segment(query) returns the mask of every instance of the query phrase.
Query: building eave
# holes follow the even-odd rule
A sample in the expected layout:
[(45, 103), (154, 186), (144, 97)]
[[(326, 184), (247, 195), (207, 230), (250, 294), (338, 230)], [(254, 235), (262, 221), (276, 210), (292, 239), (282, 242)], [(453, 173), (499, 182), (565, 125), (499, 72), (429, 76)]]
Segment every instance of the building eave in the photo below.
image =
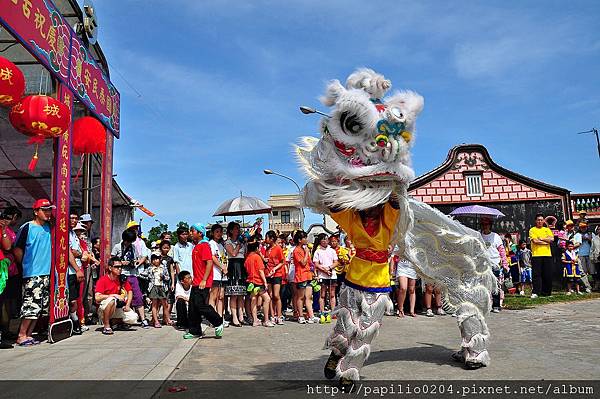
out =
[(411, 183), (409, 187), (409, 191), (414, 190), (435, 179), (443, 175), (451, 169), (457, 157), (460, 152), (480, 152), (491, 169), (522, 184), (550, 193), (562, 196), (569, 195), (570, 190), (560, 187), (548, 184), (514, 172), (504, 168), (495, 163), (484, 146), (480, 144), (462, 144), (454, 147), (450, 150), (446, 159), (441, 165), (426, 173), (416, 178)]

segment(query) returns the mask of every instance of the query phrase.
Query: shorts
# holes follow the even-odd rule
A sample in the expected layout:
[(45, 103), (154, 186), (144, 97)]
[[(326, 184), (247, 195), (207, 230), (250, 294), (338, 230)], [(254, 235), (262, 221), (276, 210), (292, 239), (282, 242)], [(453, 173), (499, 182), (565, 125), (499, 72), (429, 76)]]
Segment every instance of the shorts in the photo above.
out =
[(308, 281), (299, 282), (295, 283), (297, 289), (306, 289), (309, 284), (311, 280), (306, 280)]
[(131, 306), (134, 308), (136, 308), (144, 306), (143, 297), (142, 291), (141, 291), (138, 280), (136, 276), (128, 276), (127, 279), (132, 288), (132, 294), (133, 294)]
[(282, 283), (282, 277), (267, 277), (267, 281), (269, 284), (276, 285), (276, 284), (281, 285)]
[[(258, 287), (258, 293), (255, 295), (259, 295), (266, 291), (266, 287), (263, 285), (254, 285), (254, 289), (255, 291)], [(254, 291), (251, 293), (254, 294)]]
[(319, 284), (322, 285), (329, 286), (337, 284), (337, 278), (335, 279), (329, 279), (323, 278), (318, 280)]
[(517, 266), (511, 266), (510, 269), (510, 273), (513, 284), (521, 283), (520, 282), (520, 276), (519, 267)]
[(34, 276), (26, 278), (23, 278), (23, 301), (21, 309), (20, 317), (26, 319), (36, 319), (48, 315), (49, 301), (49, 297), (50, 275), (45, 275), (43, 276)]
[(397, 278), (402, 276), (415, 280), (418, 278), (416, 271), (412, 266), (410, 263), (401, 261), (397, 263), (396, 274)]
[[(115, 312), (111, 315), (111, 319), (123, 319), (124, 324), (136, 324), (138, 320), (138, 316), (136, 312), (132, 309), (127, 312), (124, 311), (123, 308), (115, 308)], [(102, 322), (105, 309), (112, 302), (118, 300), (114, 297), (110, 297), (103, 300), (98, 306), (98, 317), (101, 323)]]
[(148, 295), (148, 298), (153, 299), (167, 299), (168, 294), (166, 289), (164, 287), (158, 286), (153, 286)]
[(212, 287), (210, 288), (218, 288), (225, 287), (227, 284), (227, 280), (213, 280)]
[(68, 293), (69, 301), (74, 301), (78, 299), (80, 295), (80, 287), (81, 283), (77, 281), (77, 277), (76, 274), (72, 274), (67, 276), (68, 289)]
[(528, 267), (526, 267), (522, 269), (521, 274), (521, 282), (524, 283), (532, 283), (532, 269)]

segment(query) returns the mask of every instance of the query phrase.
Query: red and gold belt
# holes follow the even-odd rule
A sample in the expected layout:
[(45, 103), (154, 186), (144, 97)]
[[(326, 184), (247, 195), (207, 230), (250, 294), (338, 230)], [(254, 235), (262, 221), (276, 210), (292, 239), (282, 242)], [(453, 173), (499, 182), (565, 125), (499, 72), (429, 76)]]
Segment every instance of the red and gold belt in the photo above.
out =
[(381, 251), (365, 248), (367, 249), (356, 248), (356, 254), (355, 256), (361, 259), (378, 263), (388, 263), (388, 251), (386, 250)]

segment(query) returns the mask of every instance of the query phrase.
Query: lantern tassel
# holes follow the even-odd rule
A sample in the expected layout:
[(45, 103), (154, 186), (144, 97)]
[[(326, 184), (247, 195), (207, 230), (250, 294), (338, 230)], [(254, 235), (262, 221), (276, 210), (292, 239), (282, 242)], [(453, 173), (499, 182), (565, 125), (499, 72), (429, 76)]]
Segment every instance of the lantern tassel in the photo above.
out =
[(35, 169), (37, 165), (38, 159), (38, 144), (36, 144), (35, 151), (35, 152), (28, 166), (28, 170), (33, 172)]
[(74, 179), (74, 183), (76, 183), (77, 182), (79, 177), (81, 174), (84, 163), (84, 158), (85, 154), (82, 154), (81, 159), (80, 168), (78, 170), (76, 175)]

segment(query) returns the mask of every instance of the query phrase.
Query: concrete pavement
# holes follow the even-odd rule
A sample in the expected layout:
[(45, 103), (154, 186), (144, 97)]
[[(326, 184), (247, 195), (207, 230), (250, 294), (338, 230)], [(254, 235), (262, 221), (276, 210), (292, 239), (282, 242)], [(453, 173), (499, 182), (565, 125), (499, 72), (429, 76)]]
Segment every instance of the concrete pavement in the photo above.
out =
[[(304, 325), (288, 322), (285, 326), (228, 328), (222, 340), (214, 339), (212, 329), (208, 329), (208, 337), (198, 340), (182, 340), (182, 333), (168, 327), (146, 330), (139, 328), (106, 336), (93, 330), (54, 344), (43, 343), (39, 346), (0, 351), (0, 398), (97, 397), (141, 398), (152, 397), (198, 397), (206, 393), (207, 383), (194, 383), (190, 380), (269, 380), (273, 381), (296, 380), (322, 380), (322, 369), (328, 353), (320, 349), (332, 325)], [(599, 327), (600, 300), (545, 305), (534, 309), (502, 312), (488, 316), (488, 324), (492, 334), (490, 348), (492, 363), (489, 367), (470, 372), (450, 360), (451, 353), (458, 348), (460, 339), (455, 319), (449, 316), (429, 318), (422, 316), (402, 319), (386, 317), (379, 337), (375, 340), (370, 357), (362, 371), (363, 380), (444, 380), (599, 379), (597, 360), (600, 356), (600, 331)], [(188, 393), (175, 395), (166, 389), (186, 385)], [(39, 380), (32, 383), (20, 383), (25, 380)], [(95, 380), (85, 384), (77, 380)], [(218, 393), (223, 388), (213, 384)], [(63, 380), (53, 384), (47, 380)], [(289, 389), (285, 383), (280, 389)]]
[[(493, 363), (488, 367), (474, 371), (464, 370), (461, 365), (450, 360), (451, 353), (459, 347), (460, 337), (455, 318), (448, 316), (407, 318), (386, 317), (379, 336), (373, 343), (371, 355), (362, 371), (362, 377), (367, 380), (414, 379), (582, 379), (599, 379), (597, 362), (600, 357), (600, 318), (600, 299), (578, 302), (546, 305), (533, 309), (514, 311), (504, 310), (487, 318), (492, 337), (490, 348)], [(331, 329), (331, 325), (300, 325), (295, 322), (274, 328), (248, 327), (226, 329), (223, 340), (203, 339), (197, 344), (170, 378), (174, 380), (320, 380), (328, 352), (321, 350), (325, 338)]]

